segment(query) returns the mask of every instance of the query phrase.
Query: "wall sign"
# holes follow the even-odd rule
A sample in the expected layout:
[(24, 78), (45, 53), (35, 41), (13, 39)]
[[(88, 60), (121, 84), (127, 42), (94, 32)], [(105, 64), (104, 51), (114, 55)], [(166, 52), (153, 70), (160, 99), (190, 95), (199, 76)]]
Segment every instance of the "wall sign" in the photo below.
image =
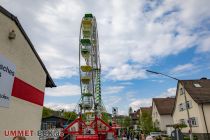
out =
[(0, 107), (9, 107), (9, 105), (11, 98), (11, 94), (13, 86), (14, 81), (15, 73), (16, 68), (14, 64), (11, 63), (11, 62), (1, 55), (0, 56)]

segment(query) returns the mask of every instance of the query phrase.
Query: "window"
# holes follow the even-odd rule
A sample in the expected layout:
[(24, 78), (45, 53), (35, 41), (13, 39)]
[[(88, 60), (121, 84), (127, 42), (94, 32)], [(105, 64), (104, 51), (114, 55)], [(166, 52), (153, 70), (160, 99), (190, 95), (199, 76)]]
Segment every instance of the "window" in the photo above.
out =
[(47, 130), (47, 123), (42, 123), (42, 130)]
[(186, 124), (185, 119), (181, 119), (178, 121), (182, 124)]
[(192, 101), (187, 101), (186, 104), (186, 108), (190, 109), (191, 107), (192, 109)]
[(191, 120), (189, 121), (191, 125), (195, 127), (198, 126), (198, 121), (197, 117), (193, 117), (189, 119)]
[(180, 88), (180, 95), (183, 95), (184, 93), (184, 88)]
[(179, 106), (179, 111), (183, 111), (184, 109), (184, 107), (182, 103), (180, 103)]
[(194, 83), (194, 86), (197, 88), (203, 87), (198, 83)]
[(44, 130), (51, 129), (56, 127), (56, 121), (48, 121), (42, 124), (42, 129)]

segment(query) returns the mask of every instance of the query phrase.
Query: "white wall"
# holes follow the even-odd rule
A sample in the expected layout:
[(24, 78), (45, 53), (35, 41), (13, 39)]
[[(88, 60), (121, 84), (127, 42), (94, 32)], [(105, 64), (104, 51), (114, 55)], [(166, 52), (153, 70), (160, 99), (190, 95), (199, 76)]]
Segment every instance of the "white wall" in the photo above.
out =
[[(189, 115), (190, 117), (194, 117), (198, 118), (198, 126), (196, 127), (192, 127), (192, 132), (195, 133), (203, 133), (204, 131), (204, 129), (201, 116), (201, 111), (199, 106), (198, 105), (185, 90), (187, 101), (191, 101), (192, 103), (192, 108), (189, 109)], [(185, 119), (187, 123), (188, 117), (186, 108), (184, 111), (179, 111), (179, 104), (181, 103), (185, 103), (184, 93), (183, 95), (180, 95), (180, 88), (183, 88), (181, 84), (179, 84), (179, 87), (176, 101), (175, 108), (173, 115), (173, 119), (175, 124), (177, 123), (181, 123), (178, 121), (181, 119)], [(183, 128), (181, 132), (188, 133), (190, 129), (188, 126), (187, 128)]]
[(173, 119), (171, 115), (160, 115), (160, 121), (161, 119), (160, 124), (161, 128), (160, 126), (161, 130), (162, 131), (167, 131), (166, 125), (169, 125), (173, 124)]
[[(16, 65), (16, 77), (20, 79), (38, 89), (44, 92), (46, 80), (46, 74), (24, 37), (19, 30), (13, 21), (12, 21), (7, 17), (0, 12), (0, 54), (2, 55)], [(40, 129), (42, 112), (42, 106), (37, 105), (20, 99), (15, 97), (11, 97), (10, 107), (6, 108), (0, 107), (0, 140), (11, 140), (11, 138), (7, 138), (3, 136), (4, 130), (12, 130), (16, 129), (19, 130), (23, 130), (28, 129), (36, 131)], [(16, 36), (15, 40), (9, 40), (8, 35), (11, 30), (15, 30)], [(26, 140), (37, 140), (39, 137), (31, 137)]]

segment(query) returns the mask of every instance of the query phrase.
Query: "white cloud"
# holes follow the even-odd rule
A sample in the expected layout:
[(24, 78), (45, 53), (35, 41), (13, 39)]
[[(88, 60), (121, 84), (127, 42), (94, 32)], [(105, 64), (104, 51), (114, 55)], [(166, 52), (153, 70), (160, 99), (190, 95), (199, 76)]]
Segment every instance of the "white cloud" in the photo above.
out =
[(131, 106), (133, 110), (136, 110), (140, 108), (141, 107), (147, 107), (152, 105), (152, 98), (142, 98), (144, 99), (139, 99), (134, 101), (129, 104), (130, 108)]
[[(134, 0), (131, 4), (129, 1), (111, 0), (102, 0), (94, 2), (90, 1), (65, 0), (57, 1), (44, 1), (39, 0), (35, 1), (21, 0), (21, 2), (17, 1), (3, 0), (0, 4), (11, 10), (20, 20), (35, 45), (35, 47), (49, 70), (52, 77), (58, 79), (66, 77), (78, 76), (78, 45), (79, 31), (81, 19), (85, 12), (91, 12), (95, 15), (98, 22), (99, 39), (102, 69), (102, 71), (108, 80), (123, 80), (144, 79), (146, 76), (142, 67), (147, 67), (153, 64), (159, 59), (163, 58), (169, 55), (175, 55), (199, 43), (198, 48), (199, 52), (206, 52), (210, 50), (208, 46), (209, 42), (207, 29), (202, 36), (192, 30), (200, 27), (205, 20), (210, 16), (210, 10), (208, 6), (210, 3), (208, 0), (199, 1), (195, 0), (188, 0), (184, 2), (181, 0), (174, 1), (166, 0), (157, 6), (156, 1), (152, 1), (142, 0), (144, 1)], [(150, 6), (153, 10), (144, 11), (146, 4)], [(28, 8), (22, 9), (21, 3), (24, 3)], [(175, 12), (169, 12), (175, 10)]]
[(64, 109), (66, 111), (73, 111), (77, 109), (77, 104), (73, 103), (69, 104), (60, 103), (56, 103), (48, 102), (50, 103), (46, 103), (43, 105), (54, 110), (60, 110)]
[(139, 66), (127, 65), (129, 64), (126, 64), (122, 65), (118, 67), (116, 67), (110, 70), (110, 73), (109, 71), (106, 77), (107, 79), (118, 80), (126, 80), (139, 79), (146, 78), (145, 70), (143, 70), (139, 68), (137, 67)]
[(161, 97), (160, 98), (172, 97), (176, 95), (176, 88), (175, 87), (173, 88), (166, 89), (168, 90), (157, 97)]
[(103, 90), (102, 88), (102, 93), (105, 94), (111, 94), (120, 93), (124, 88), (124, 86), (109, 86), (111, 87), (107, 87)]
[(201, 47), (197, 48), (197, 51), (200, 52), (209, 52), (210, 50), (210, 37), (206, 37), (208, 38), (204, 38), (200, 44), (201, 44)]
[(195, 67), (193, 64), (189, 63), (187, 64), (179, 65), (172, 69), (171, 72), (174, 73), (178, 73), (182, 72), (191, 71), (191, 70), (196, 68)]
[[(130, 106), (134, 109), (132, 110), (136, 110), (140, 108), (141, 107), (148, 107), (152, 105), (152, 98), (145, 98), (141, 98), (143, 99), (137, 99), (131, 102), (129, 105)], [(163, 98), (175, 96), (176, 92), (176, 88), (174, 87), (175, 88), (170, 88), (165, 91), (167, 92), (162, 93), (159, 95), (158, 96), (154, 97), (153, 98)]]
[(46, 95), (49, 96), (72, 96), (81, 95), (80, 87), (78, 85), (68, 84), (64, 85), (66, 84), (59, 86), (55, 88), (47, 88), (45, 92)]
[(109, 110), (113, 107), (118, 105), (121, 100), (122, 102), (122, 97), (116, 96), (105, 96), (103, 99), (103, 101), (107, 110)]
[(123, 109), (118, 109), (118, 114), (121, 115), (128, 115), (128, 111)]

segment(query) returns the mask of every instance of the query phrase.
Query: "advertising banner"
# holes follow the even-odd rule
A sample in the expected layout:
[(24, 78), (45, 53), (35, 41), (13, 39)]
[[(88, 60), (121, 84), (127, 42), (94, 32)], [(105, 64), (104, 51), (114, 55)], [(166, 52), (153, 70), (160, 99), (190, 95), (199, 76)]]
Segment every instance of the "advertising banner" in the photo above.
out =
[(9, 107), (10, 99), (11, 101), (11, 94), (13, 86), (14, 81), (15, 73), (16, 68), (14, 64), (13, 64), (2, 55), (0, 53), (0, 107)]

